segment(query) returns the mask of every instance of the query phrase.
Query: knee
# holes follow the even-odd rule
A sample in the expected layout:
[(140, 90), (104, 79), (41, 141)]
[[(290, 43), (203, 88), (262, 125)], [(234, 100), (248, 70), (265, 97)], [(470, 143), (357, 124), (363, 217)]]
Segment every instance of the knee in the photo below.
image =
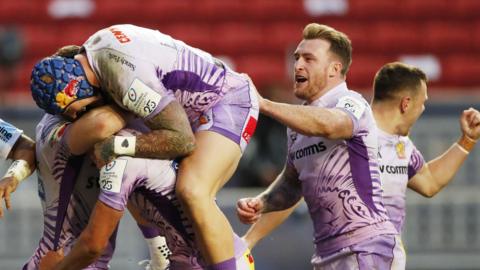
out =
[(190, 208), (199, 208), (206, 203), (213, 199), (214, 196), (210, 193), (209, 189), (201, 185), (201, 182), (190, 184), (178, 184), (177, 182), (176, 189), (176, 193), (177, 197), (185, 207)]

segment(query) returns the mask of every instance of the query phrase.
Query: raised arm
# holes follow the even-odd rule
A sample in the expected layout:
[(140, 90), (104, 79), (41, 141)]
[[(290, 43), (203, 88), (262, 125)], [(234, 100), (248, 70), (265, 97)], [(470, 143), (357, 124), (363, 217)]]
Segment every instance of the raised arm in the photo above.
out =
[(460, 118), (460, 124), (462, 133), (462, 137), (441, 155), (425, 164), (416, 175), (409, 180), (408, 187), (420, 194), (427, 197), (431, 197), (435, 195), (452, 180), (474, 146), (480, 135), (480, 113), (476, 110), (472, 108), (464, 111)]

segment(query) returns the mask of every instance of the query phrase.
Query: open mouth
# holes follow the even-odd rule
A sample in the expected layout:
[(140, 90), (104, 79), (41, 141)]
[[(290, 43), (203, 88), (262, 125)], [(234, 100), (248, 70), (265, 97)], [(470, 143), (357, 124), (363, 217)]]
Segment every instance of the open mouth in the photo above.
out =
[(307, 78), (303, 76), (299, 75), (296, 75), (295, 78), (295, 82), (298, 83), (302, 83), (307, 81)]

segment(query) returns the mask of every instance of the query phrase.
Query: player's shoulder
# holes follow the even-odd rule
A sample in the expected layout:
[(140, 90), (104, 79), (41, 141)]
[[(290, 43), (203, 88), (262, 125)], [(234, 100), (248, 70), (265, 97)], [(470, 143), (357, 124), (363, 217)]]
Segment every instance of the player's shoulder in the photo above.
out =
[(58, 142), (63, 135), (67, 126), (70, 123), (60, 116), (56, 115), (45, 114), (41, 120), (38, 124), (36, 128), (37, 139), (37, 143), (44, 144), (48, 142), (51, 144)]

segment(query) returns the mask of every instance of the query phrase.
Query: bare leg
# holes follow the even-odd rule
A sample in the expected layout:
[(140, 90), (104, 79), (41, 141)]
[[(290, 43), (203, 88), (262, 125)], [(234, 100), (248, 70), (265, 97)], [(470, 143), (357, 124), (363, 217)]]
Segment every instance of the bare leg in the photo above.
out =
[(201, 131), (196, 133), (196, 148), (193, 154), (184, 159), (181, 163), (177, 180), (176, 191), (179, 198), (192, 221), (197, 240), (203, 256), (207, 263), (214, 264), (230, 259), (234, 257), (233, 231), (229, 222), (225, 216), (218, 207), (214, 200), (217, 192), (231, 176), (235, 170), (241, 157), (241, 151), (239, 146), (227, 138), (217, 133), (209, 131)]

